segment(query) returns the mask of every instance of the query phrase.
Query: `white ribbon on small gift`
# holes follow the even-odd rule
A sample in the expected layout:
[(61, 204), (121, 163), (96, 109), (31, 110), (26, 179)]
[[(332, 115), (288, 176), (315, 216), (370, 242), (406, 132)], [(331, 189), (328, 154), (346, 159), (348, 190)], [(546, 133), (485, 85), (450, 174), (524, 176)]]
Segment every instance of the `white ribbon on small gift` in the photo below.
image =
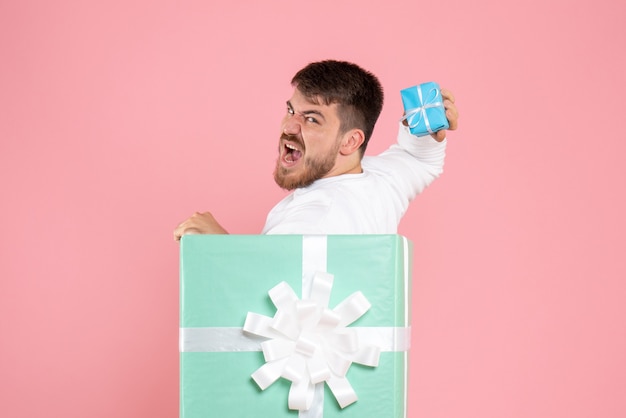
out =
[[(434, 133), (431, 127), (427, 113), (427, 109), (431, 108), (444, 107), (442, 100), (437, 100), (440, 95), (440, 91), (435, 88), (431, 88), (428, 92), (428, 97), (424, 101), (421, 85), (417, 85), (416, 87), (419, 100), (419, 102), (423, 105), (407, 111), (400, 121), (407, 120), (409, 129), (412, 129), (418, 126), (423, 118), (425, 126), (430, 135)], [(417, 122), (415, 120), (417, 115)]]
[[(270, 297), (278, 309), (273, 318), (249, 312), (244, 329), (258, 330), (262, 334), (256, 335), (236, 327), (180, 328), (180, 352), (195, 352), (262, 351), (267, 362), (253, 374), (253, 378), (261, 388), (266, 388), (282, 376), (292, 381), (288, 402), (291, 409), (299, 409), (299, 418), (323, 418), (324, 382), (328, 385), (341, 407), (347, 406), (356, 400), (356, 394), (345, 376), (351, 362), (376, 366), (380, 352), (403, 351), (406, 358), (410, 343), (410, 327), (355, 327), (345, 328), (369, 309), (369, 303), (360, 292), (356, 292), (331, 310), (327, 308), (332, 284), (332, 275), (325, 273), (327, 249), (326, 236), (303, 236), (302, 283), (303, 299), (298, 299), (289, 285), (281, 283), (270, 290)], [(404, 259), (405, 306), (408, 306), (408, 259)], [(404, 238), (404, 252), (408, 252), (408, 242)], [(405, 313), (404, 323), (408, 323), (408, 309)], [(406, 391), (406, 375), (404, 385)]]

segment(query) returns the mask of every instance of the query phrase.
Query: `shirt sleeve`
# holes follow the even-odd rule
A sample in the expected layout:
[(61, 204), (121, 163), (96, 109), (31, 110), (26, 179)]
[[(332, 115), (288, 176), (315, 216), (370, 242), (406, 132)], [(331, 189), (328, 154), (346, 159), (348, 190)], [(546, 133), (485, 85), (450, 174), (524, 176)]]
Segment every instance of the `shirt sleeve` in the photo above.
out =
[(384, 172), (388, 175), (393, 177), (393, 183), (400, 195), (410, 201), (436, 179), (443, 171), (447, 140), (438, 142), (429, 135), (418, 137), (411, 134), (409, 128), (399, 122), (398, 142), (379, 155), (368, 159), (367, 163), (368, 167)]

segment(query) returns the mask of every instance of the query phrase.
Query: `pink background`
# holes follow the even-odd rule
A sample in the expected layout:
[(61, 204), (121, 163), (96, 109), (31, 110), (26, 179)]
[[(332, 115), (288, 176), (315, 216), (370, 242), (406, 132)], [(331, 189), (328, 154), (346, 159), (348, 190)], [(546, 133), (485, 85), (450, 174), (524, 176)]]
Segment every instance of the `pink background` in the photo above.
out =
[(461, 114), (459, 131), (450, 133), (445, 174), (414, 203), (400, 228), (415, 243), (414, 305), (410, 379), (410, 417), (626, 417), (626, 231), (624, 194), (626, 139), (623, 128), (626, 63), (625, 2), (603, 0), (502, 2), (494, 0), (432, 2), (294, 1), (243, 2), (165, 1), (4, 1), (0, 2), (0, 414), (6, 417), (177, 417), (178, 410), (178, 246), (171, 237), (174, 226), (196, 210), (211, 210), (232, 233), (258, 233), (271, 206), (283, 195), (271, 179), (279, 124), (293, 73), (310, 61), (327, 58), (352, 60), (378, 74), (386, 90), (386, 104), (369, 152), (381, 151), (394, 140), (401, 109), (399, 89), (432, 79), (454, 91)]

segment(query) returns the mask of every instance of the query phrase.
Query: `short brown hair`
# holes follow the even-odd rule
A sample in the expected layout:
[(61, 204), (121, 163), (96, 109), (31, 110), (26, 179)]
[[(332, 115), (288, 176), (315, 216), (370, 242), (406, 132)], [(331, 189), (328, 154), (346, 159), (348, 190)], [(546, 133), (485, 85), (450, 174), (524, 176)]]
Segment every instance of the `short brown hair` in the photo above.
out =
[(319, 99), (327, 105), (334, 103), (338, 104), (338, 111), (341, 122), (341, 131), (345, 132), (354, 128), (361, 129), (364, 133), (364, 141), (360, 148), (361, 156), (364, 153), (375, 126), (377, 120), (382, 110), (384, 98), (383, 88), (375, 75), (350, 62), (330, 60), (327, 60), (308, 64), (293, 77), (291, 84), (310, 100), (316, 104)]

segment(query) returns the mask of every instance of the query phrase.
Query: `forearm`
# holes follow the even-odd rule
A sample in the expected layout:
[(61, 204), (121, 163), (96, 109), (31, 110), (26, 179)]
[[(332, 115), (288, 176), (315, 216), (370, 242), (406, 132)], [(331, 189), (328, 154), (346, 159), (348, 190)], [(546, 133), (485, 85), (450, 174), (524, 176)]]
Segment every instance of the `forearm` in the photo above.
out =
[(420, 193), (443, 172), (447, 140), (439, 142), (429, 136), (417, 137), (411, 134), (408, 128), (400, 124), (398, 136), (398, 142), (377, 157), (386, 167), (394, 179), (399, 190), (410, 200)]

